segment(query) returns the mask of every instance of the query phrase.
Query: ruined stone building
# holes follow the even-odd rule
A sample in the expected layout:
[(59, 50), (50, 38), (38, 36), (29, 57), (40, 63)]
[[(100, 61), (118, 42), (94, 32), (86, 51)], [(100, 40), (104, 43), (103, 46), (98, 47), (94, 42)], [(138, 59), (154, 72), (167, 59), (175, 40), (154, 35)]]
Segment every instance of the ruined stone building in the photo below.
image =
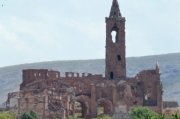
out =
[(178, 108), (179, 107), (178, 102), (174, 101), (163, 101), (163, 109), (168, 108)]
[[(104, 109), (104, 114), (109, 114), (126, 113), (133, 107), (144, 106), (148, 107), (152, 109), (156, 112), (160, 114), (162, 111), (162, 85), (160, 79), (160, 70), (157, 62), (154, 70), (144, 70), (140, 72), (134, 77), (126, 77), (126, 56), (125, 33), (125, 24), (126, 20), (125, 17), (122, 17), (117, 0), (113, 0), (109, 16), (105, 18), (106, 26), (106, 41), (105, 78), (101, 74), (95, 75), (84, 73), (80, 74), (75, 72), (66, 72), (64, 77), (62, 77), (60, 72), (58, 71), (43, 69), (31, 69), (23, 70), (23, 80), (19, 92), (11, 93), (8, 96), (7, 104), (7, 108), (16, 112), (20, 115), (23, 111), (32, 109), (38, 112), (38, 115), (44, 119), (53, 118), (54, 115), (60, 118), (64, 118), (68, 116), (74, 116), (75, 112), (74, 106), (75, 102), (80, 102), (82, 109), (82, 117), (88, 118), (97, 117), (97, 108), (99, 103)], [(115, 40), (113, 43), (112, 33), (113, 31), (116, 32)]]

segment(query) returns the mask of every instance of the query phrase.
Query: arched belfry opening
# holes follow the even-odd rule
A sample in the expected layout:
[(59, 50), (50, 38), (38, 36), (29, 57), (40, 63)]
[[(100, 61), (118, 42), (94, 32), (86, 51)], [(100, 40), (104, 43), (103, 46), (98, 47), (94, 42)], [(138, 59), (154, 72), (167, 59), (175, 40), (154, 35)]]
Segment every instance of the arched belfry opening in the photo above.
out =
[(118, 41), (118, 32), (119, 30), (116, 24), (114, 24), (114, 26), (111, 31), (111, 34), (113, 43), (117, 43)]
[(116, 43), (116, 39), (117, 33), (116, 31), (112, 31), (111, 34), (113, 43)]

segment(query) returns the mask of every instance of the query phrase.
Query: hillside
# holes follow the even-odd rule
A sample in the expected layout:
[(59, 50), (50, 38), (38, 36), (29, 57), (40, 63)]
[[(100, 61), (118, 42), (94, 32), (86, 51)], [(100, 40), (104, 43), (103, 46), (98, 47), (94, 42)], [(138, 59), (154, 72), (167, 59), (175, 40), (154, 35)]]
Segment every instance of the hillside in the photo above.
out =
[[(42, 68), (51, 69), (53, 68), (59, 71), (61, 71), (61, 75), (64, 76), (64, 72), (69, 71), (80, 72), (86, 72), (94, 74), (103, 74), (104, 76), (105, 64), (105, 60), (103, 59), (98, 59), (96, 60), (86, 60), (66, 61), (59, 61), (45, 62), (26, 64), (4, 67), (0, 68), (0, 95), (1, 93), (0, 103), (4, 102), (7, 98), (7, 94), (10, 92), (14, 92), (19, 90), (19, 86), (22, 81), (22, 70), (25, 69), (33, 69), (33, 68), (37, 69)], [(136, 57), (131, 57), (127, 58), (127, 76), (129, 77), (133, 77), (139, 72), (142, 70), (149, 69), (154, 69), (155, 67), (156, 61), (158, 61), (160, 65), (161, 73), (161, 80), (163, 84), (163, 88), (164, 92), (163, 96), (164, 100), (174, 100), (179, 102), (180, 105), (180, 88), (179, 90), (180, 82), (180, 53), (173, 53), (175, 54), (156, 55), (152, 56)]]

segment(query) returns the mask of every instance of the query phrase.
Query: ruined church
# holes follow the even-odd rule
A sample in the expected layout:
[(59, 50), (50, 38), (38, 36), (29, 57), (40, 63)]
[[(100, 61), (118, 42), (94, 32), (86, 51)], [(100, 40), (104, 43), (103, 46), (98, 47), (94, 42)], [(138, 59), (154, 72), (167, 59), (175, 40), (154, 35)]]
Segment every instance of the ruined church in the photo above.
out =
[[(35, 110), (38, 114), (38, 115), (44, 119), (51, 119), (55, 116), (59, 118), (64, 119), (69, 116), (74, 116), (76, 112), (75, 107), (75, 102), (79, 102), (81, 105), (81, 109), (82, 117), (87, 118), (93, 118), (98, 116), (97, 113), (99, 103), (104, 109), (104, 114), (110, 115), (122, 113), (126, 113), (133, 107), (144, 106), (148, 107), (156, 112), (160, 114), (162, 113), (162, 85), (160, 79), (160, 70), (157, 62), (154, 70), (144, 70), (140, 72), (134, 77), (127, 77), (126, 72), (126, 56), (125, 33), (125, 24), (126, 20), (125, 17), (122, 17), (117, 0), (113, 0), (109, 16), (105, 18), (106, 28), (106, 44), (105, 48), (106, 52), (105, 57), (105, 76), (101, 75), (103, 74), (94, 75), (87, 73), (66, 72), (64, 77), (62, 77), (60, 72), (55, 70), (39, 69), (27, 69), (23, 70), (22, 79), (23, 79), (22, 83), (18, 92), (9, 93), (8, 98), (6, 102), (6, 108), (11, 111), (16, 112), (20, 116), (24, 111)], [(112, 31), (116, 32), (115, 41), (112, 40)]]

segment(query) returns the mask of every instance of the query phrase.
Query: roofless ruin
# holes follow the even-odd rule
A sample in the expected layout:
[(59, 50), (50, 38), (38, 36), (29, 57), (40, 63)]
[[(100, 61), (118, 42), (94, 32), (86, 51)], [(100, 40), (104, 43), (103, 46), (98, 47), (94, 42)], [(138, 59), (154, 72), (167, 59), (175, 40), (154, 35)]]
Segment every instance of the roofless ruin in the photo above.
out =
[[(106, 24), (106, 57), (105, 78), (101, 74), (97, 75), (87, 74), (85, 73), (81, 74), (74, 72), (66, 72), (65, 77), (61, 77), (61, 73), (58, 71), (43, 69), (29, 69), (23, 70), (23, 81), (20, 87), (20, 91), (11, 93), (8, 94), (8, 99), (6, 103), (6, 107), (11, 111), (15, 112), (19, 115), (25, 111), (34, 110), (38, 113), (38, 115), (44, 119), (51, 119), (55, 116), (64, 119), (69, 116), (74, 116), (76, 112), (75, 107), (75, 102), (80, 102), (82, 110), (81, 111), (82, 117), (87, 118), (92, 118), (97, 117), (97, 110), (98, 106), (102, 106), (104, 109), (104, 114), (108, 114), (110, 115), (120, 113), (126, 113), (133, 107), (146, 106), (161, 114), (162, 110), (162, 85), (160, 79), (160, 70), (157, 62), (154, 70), (144, 70), (139, 73), (134, 77), (126, 77), (126, 60), (125, 31), (125, 23), (126, 21), (124, 17), (122, 17), (117, 0), (113, 0), (109, 16), (105, 18)], [(114, 30), (116, 33), (114, 42), (111, 34)]]

